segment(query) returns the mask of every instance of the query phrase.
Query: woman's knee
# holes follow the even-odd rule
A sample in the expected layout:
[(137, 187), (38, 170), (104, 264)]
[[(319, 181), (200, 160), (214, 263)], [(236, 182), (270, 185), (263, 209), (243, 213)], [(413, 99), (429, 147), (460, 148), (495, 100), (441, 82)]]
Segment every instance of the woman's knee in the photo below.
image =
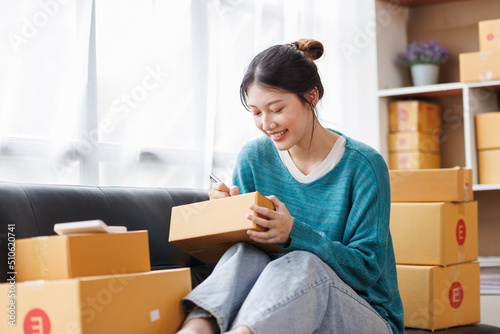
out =
[(231, 262), (235, 261), (239, 263), (246, 262), (250, 262), (254, 265), (265, 267), (271, 260), (270, 260), (269, 256), (259, 249), (247, 243), (241, 242), (232, 246), (226, 251), (218, 262), (216, 268), (222, 266), (227, 262)]
[(265, 271), (270, 272), (275, 272), (275, 274), (281, 276), (288, 275), (297, 276), (302, 274), (307, 277), (316, 276), (321, 276), (321, 278), (330, 277), (335, 274), (331, 268), (317, 256), (310, 252), (304, 251), (293, 251), (273, 261), (267, 265)]

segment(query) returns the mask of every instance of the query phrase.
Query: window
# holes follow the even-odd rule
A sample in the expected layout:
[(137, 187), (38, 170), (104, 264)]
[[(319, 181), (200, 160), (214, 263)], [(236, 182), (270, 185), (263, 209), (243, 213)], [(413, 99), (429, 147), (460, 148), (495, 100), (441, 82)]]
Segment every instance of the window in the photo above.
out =
[[(347, 5), (329, 1), (279, 0), (193, 0), (189, 1), (89, 0), (54, 0), (23, 2), (8, 0), (0, 5), (0, 26), (8, 38), (0, 40), (0, 48), (7, 57), (0, 62), (0, 180), (20, 182), (203, 188), (209, 187), (208, 174), (212, 170), (224, 180), (229, 182), (237, 153), (244, 144), (259, 135), (250, 116), (239, 102), (239, 85), (245, 68), (256, 53), (271, 45), (290, 42), (302, 37), (316, 38), (325, 44), (325, 59), (317, 62), (327, 91), (319, 116), (327, 125), (362, 138), (368, 125), (359, 125), (356, 110), (363, 110), (363, 103), (376, 105), (376, 80), (365, 80), (375, 74), (375, 69), (366, 68), (365, 59), (374, 59), (374, 42), (346, 58), (339, 45), (356, 42), (345, 32), (373, 21), (368, 14), (362, 14), (356, 9), (365, 1), (359, 0)], [(366, 99), (358, 99), (359, 92), (374, 95)]]

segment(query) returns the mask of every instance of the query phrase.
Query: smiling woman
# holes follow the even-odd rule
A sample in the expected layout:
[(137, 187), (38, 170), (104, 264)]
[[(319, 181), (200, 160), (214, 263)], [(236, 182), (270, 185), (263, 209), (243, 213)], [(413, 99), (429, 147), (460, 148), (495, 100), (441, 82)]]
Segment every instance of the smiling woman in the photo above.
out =
[(246, 232), (254, 242), (280, 244), (287, 255), (270, 256), (248, 244), (240, 243), (229, 249), (220, 260), (211, 275), (184, 298), (183, 305), (188, 314), (182, 333), (225, 333), (240, 334), (263, 333), (404, 333), (403, 308), (398, 289), (395, 259), (389, 227), (390, 197), (388, 168), (382, 157), (372, 148), (337, 131), (324, 127), (315, 116), (314, 108), (323, 94), (323, 87), (314, 60), (323, 53), (322, 43), (312, 40), (300, 40), (293, 43), (276, 45), (264, 50), (254, 58), (247, 70), (240, 87), (241, 100), (253, 115), (255, 125), (266, 136), (250, 141), (239, 153), (233, 176), (233, 184), (230, 188), (223, 183), (214, 184), (209, 194), (212, 200), (256, 191), (267, 196), (274, 206), (274, 210), (253, 205), (249, 208), (260, 215), (250, 215), (246, 218), (263, 228)]

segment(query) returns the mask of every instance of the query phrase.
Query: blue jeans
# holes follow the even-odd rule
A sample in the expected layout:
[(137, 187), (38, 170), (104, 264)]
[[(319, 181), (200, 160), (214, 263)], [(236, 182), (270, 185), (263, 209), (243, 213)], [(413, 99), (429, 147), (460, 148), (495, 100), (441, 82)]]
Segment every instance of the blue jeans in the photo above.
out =
[(222, 333), (241, 325), (247, 326), (254, 334), (293, 333), (301, 334), (310, 333), (392, 333), (390, 326), (373, 308), (350, 287), (343, 282), (329, 266), (312, 253), (301, 251), (291, 252), (273, 261), (264, 253), (258, 249), (245, 243), (239, 243), (228, 250), (220, 260), (211, 275), (183, 299), (183, 306), (189, 314), (187, 320), (196, 317), (214, 317)]

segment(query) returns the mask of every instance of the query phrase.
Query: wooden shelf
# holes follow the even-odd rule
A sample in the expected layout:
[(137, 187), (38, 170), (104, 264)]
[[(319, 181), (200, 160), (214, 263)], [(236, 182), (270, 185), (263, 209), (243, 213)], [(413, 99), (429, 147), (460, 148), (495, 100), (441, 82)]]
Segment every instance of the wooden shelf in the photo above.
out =
[(382, 89), (377, 92), (378, 97), (420, 97), (439, 98), (455, 96), (462, 96), (464, 88), (481, 88), (492, 89), (493, 91), (500, 92), (500, 80), (493, 81), (476, 82), (466, 83), (461, 82), (449, 83), (421, 86), (411, 86), (398, 88)]
[(476, 191), (500, 191), (500, 184), (477, 184), (473, 185), (473, 190)]
[(421, 86), (412, 86), (399, 88), (395, 88), (379, 90), (377, 95), (380, 97), (410, 97), (414, 96), (419, 97), (432, 97), (430, 98), (438, 97), (461, 96), (463, 92), (463, 88), (467, 85), (463, 83), (443, 83), (445, 84), (440, 84)]

